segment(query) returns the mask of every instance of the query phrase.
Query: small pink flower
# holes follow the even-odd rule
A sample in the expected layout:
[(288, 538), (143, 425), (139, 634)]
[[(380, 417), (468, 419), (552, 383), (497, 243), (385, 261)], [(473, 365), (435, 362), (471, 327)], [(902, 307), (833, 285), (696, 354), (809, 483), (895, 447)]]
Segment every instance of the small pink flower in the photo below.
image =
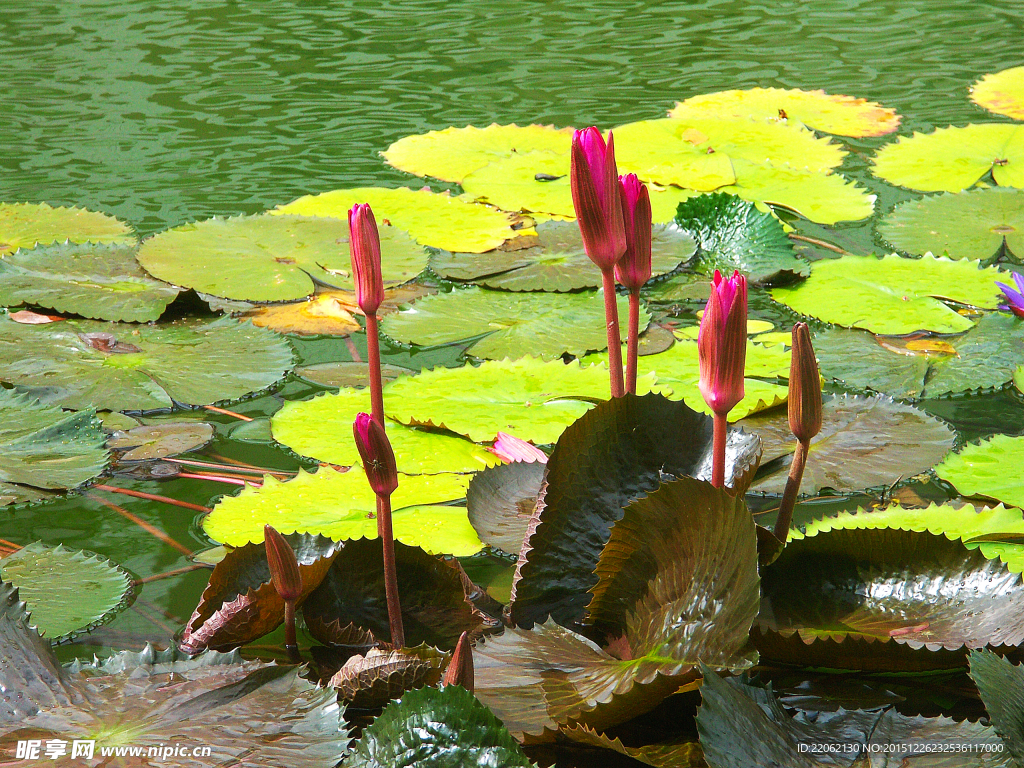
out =
[(602, 271), (613, 268), (626, 249), (626, 244), (618, 178), (614, 154), (613, 138), (610, 133), (607, 146), (598, 128), (590, 127), (574, 133), (571, 149), (570, 180), (574, 207), (587, 254)]
[(698, 346), (700, 370), (699, 388), (703, 397), (714, 413), (726, 415), (744, 396), (744, 373), (746, 348), (747, 294), (746, 278), (735, 271), (731, 278), (725, 280), (717, 269), (713, 279), (711, 296), (706, 306), (698, 334)]
[(381, 251), (378, 228), (370, 204), (356, 204), (349, 212), (350, 248), (352, 272), (357, 304), (366, 315), (375, 314), (384, 299), (381, 265)]
[(371, 488), (377, 496), (390, 496), (398, 486), (398, 476), (395, 456), (384, 429), (368, 413), (358, 413), (353, 425), (353, 432), (356, 445), (366, 475)]
[(649, 192), (646, 186), (633, 173), (619, 177), (623, 215), (626, 250), (615, 266), (616, 280), (631, 292), (637, 292), (651, 278), (652, 216)]
[(548, 459), (547, 455), (537, 447), (526, 441), (503, 432), (498, 432), (491, 451), (495, 455), (508, 462), (523, 462), (530, 463), (535, 462), (546, 463)]

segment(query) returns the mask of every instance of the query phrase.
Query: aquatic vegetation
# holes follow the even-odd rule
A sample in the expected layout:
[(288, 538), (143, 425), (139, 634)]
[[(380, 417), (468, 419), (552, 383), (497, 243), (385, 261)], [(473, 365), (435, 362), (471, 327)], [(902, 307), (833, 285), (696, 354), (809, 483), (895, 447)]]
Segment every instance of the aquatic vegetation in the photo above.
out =
[(997, 283), (1004, 295), (1008, 303), (999, 307), (1007, 310), (1019, 317), (1024, 317), (1024, 276), (1013, 271), (1012, 276), (1015, 288), (1005, 283)]

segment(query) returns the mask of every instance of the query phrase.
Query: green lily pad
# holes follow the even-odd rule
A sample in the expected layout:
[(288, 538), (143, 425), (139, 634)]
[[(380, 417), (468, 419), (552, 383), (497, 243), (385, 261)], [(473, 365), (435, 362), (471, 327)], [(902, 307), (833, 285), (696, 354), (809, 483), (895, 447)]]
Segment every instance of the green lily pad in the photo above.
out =
[[(805, 494), (813, 494), (824, 488), (847, 492), (888, 485), (928, 470), (943, 458), (953, 447), (956, 435), (945, 423), (918, 409), (881, 397), (864, 397), (844, 395), (828, 398), (822, 405), (822, 430), (812, 439), (800, 491)], [(758, 435), (763, 443), (763, 464), (774, 461), (774, 471), (757, 479), (750, 490), (778, 494), (785, 490), (792, 455), (797, 443), (791, 433), (787, 414), (783, 412), (751, 416), (739, 425)]]
[(421, 176), (428, 176), (460, 184), (468, 174), (499, 159), (535, 151), (546, 151), (569, 155), (573, 129), (534, 125), (526, 126), (493, 124), (484, 128), (469, 126), (462, 128), (450, 128), (402, 138), (392, 144), (382, 154), (386, 161), (396, 168)]
[(998, 254), (1003, 247), (1024, 257), (1024, 190), (991, 187), (953, 194), (946, 194), (903, 203), (879, 223), (878, 232), (892, 246), (908, 253), (921, 254), (928, 252), (944, 254), (957, 258), (989, 259)]
[(107, 467), (108, 454), (104, 446), (106, 438), (93, 410), (69, 414), (56, 407), (38, 403), (32, 398), (7, 389), (0, 389), (0, 501), (0, 505), (39, 501), (51, 497), (60, 491), (77, 487), (96, 477)]
[(134, 580), (124, 569), (108, 560), (92, 553), (67, 549), (62, 546), (50, 547), (40, 542), (34, 542), (0, 560), (0, 578), (18, 588), (21, 596), (31, 607), (33, 624), (44, 637), (55, 643), (65, 641), (107, 622), (131, 604), (135, 597)]
[(1005, 274), (992, 267), (981, 267), (977, 260), (953, 260), (928, 254), (920, 259), (908, 259), (891, 254), (881, 258), (846, 255), (840, 258), (817, 261), (812, 265), (810, 278), (798, 286), (772, 288), (772, 298), (799, 313), (842, 326), (864, 328), (876, 333), (900, 334), (923, 330), (947, 333), (965, 331), (972, 327), (972, 322), (942, 302), (940, 298), (978, 307), (993, 309), (998, 305), (1000, 294), (995, 281), (1005, 279)]
[(20, 249), (67, 241), (74, 243), (110, 243), (128, 245), (135, 242), (134, 232), (127, 224), (110, 215), (78, 208), (52, 207), (44, 203), (0, 203), (0, 257)]
[[(450, 250), (480, 252), (490, 250), (524, 233), (512, 229), (513, 222), (509, 214), (444, 193), (439, 194), (426, 190), (415, 191), (405, 187), (396, 189), (370, 187), (336, 190), (315, 195), (307, 195), (280, 207), (270, 213), (343, 219), (347, 221), (348, 212), (357, 202), (371, 205), (379, 225), (389, 222), (392, 226), (405, 231), (420, 245)], [(385, 281), (389, 278), (385, 264)]]
[[(592, 407), (594, 402), (606, 399), (609, 395), (608, 369), (598, 365), (584, 366), (575, 360), (567, 364), (557, 360), (543, 362), (534, 358), (523, 358), (518, 360), (489, 361), (477, 366), (470, 365), (452, 369), (437, 368), (396, 380), (385, 388), (386, 409), (390, 417), (406, 423), (446, 428), (478, 442), (490, 442), (500, 431), (537, 444), (553, 443), (565, 429)], [(638, 391), (649, 392), (654, 377), (646, 376), (638, 379)]]
[[(315, 533), (337, 540), (376, 536), (376, 498), (360, 468), (343, 473), (325, 467), (314, 473), (300, 472), (296, 478), (283, 482), (267, 475), (261, 488), (247, 487), (237, 496), (222, 498), (203, 520), (203, 528), (213, 540), (234, 546), (262, 541), (264, 524), (269, 524), (282, 533), (300, 532)], [(465, 474), (399, 476), (399, 488), (392, 496), (394, 537), (412, 546), (421, 546), (428, 551), (463, 556), (475, 555), (483, 546), (467, 520), (465, 507), (431, 506), (464, 498), (469, 479)]]
[[(793, 718), (785, 711), (770, 687), (766, 689), (755, 687), (735, 678), (725, 679), (707, 669), (701, 689), (702, 704), (698, 713), (697, 726), (707, 761), (716, 768), (749, 768), (753, 766), (784, 766), (788, 768), (815, 768), (869, 765), (917, 768), (1011, 768), (996, 732), (990, 727), (968, 721), (961, 722), (945, 717), (906, 716), (891, 707), (883, 711), (841, 710), (828, 717), (799, 712)], [(943, 752), (941, 746), (956, 747), (955, 751)]]
[(869, 137), (880, 136), (896, 131), (901, 120), (895, 110), (867, 100), (843, 95), (829, 95), (822, 90), (806, 91), (798, 89), (766, 88), (752, 88), (744, 90), (729, 90), (694, 96), (677, 103), (668, 115), (675, 118), (709, 117), (755, 118), (771, 122), (797, 121), (810, 128), (828, 133), (852, 137)]
[(699, 660), (717, 669), (742, 670), (756, 661), (747, 641), (759, 601), (755, 526), (740, 496), (687, 476), (664, 484), (628, 505), (614, 526), (597, 566), (599, 580), (594, 588), (589, 618), (608, 633), (608, 650), (551, 620), (529, 630), (508, 627), (500, 637), (488, 639), (474, 651), (476, 695), (493, 709), (513, 732), (539, 736), (559, 725), (581, 722), (599, 730), (649, 712), (683, 683), (694, 681)]
[(4, 258), (0, 263), (0, 304), (5, 306), (32, 305), (103, 320), (142, 322), (156, 320), (178, 293), (180, 289), (152, 279), (144, 272), (135, 260), (136, 245), (76, 245), (65, 243), (19, 251)]
[(899, 399), (913, 399), (945, 396), (962, 392), (987, 390), (1001, 387), (1010, 381), (1016, 367), (1024, 364), (1024, 321), (1002, 312), (983, 315), (975, 326), (960, 336), (917, 336), (909, 338), (877, 337), (862, 331), (830, 329), (815, 334), (814, 344), (822, 375), (836, 379), (849, 387), (874, 390)]
[[(1024, 593), (1020, 574), (1009, 571), (1005, 565), (946, 537), (923, 532), (894, 529), (850, 529), (816, 533), (790, 542), (772, 564), (761, 571), (762, 607), (756, 624), (764, 631), (790, 637), (797, 635), (808, 646), (826, 639), (837, 640), (840, 651), (831, 666), (841, 668), (848, 666), (841, 652), (845, 639), (854, 637), (878, 644), (878, 664), (885, 664), (885, 645), (905, 646), (921, 655), (944, 650), (965, 656), (968, 650), (989, 646), (1018, 645), (1024, 638)], [(759, 643), (755, 633), (755, 643), (763, 654), (780, 661), (814, 664), (808, 659), (779, 658)], [(940, 654), (935, 663), (944, 664)]]
[(461, 184), (468, 198), (509, 211), (535, 213), (574, 219), (575, 215), (569, 180), (570, 155), (567, 141), (563, 152), (541, 151), (519, 152), (495, 159), (466, 175)]
[[(455, 647), (464, 631), (473, 640), (495, 622), (487, 619), (473, 604), (470, 592), (477, 590), (456, 560), (432, 555), (417, 547), (395, 542), (395, 569), (406, 643), (413, 647), (423, 643), (450, 651)], [(357, 539), (348, 541), (320, 584), (302, 605), (303, 617), (310, 634), (325, 644), (345, 644), (354, 631), (361, 633), (370, 644), (392, 643), (388, 616), (382, 546), (379, 539)]]
[(546, 463), (516, 461), (509, 464), (493, 467), (476, 475), (470, 483), (467, 493), (467, 510), (470, 522), (484, 543), (513, 555), (518, 555), (525, 539), (545, 474)]
[[(963, 506), (937, 505), (933, 503), (926, 508), (906, 508), (898, 504), (869, 511), (845, 512), (808, 523), (805, 530), (808, 536), (835, 530), (889, 528), (931, 533), (960, 541), (969, 550), (978, 549), (988, 559), (998, 559), (1013, 573), (1024, 573), (1024, 520), (1019, 509), (998, 506), (993, 508), (978, 508), (968, 505)], [(801, 538), (804, 534), (794, 529), (790, 533), (790, 538)]]
[[(191, 659), (174, 650), (157, 652), (149, 644), (140, 653), (120, 652), (100, 663), (71, 665), (61, 670), (49, 649), (29, 646), (36, 633), (24, 627), (24, 616), (13, 618), (9, 612), (0, 622), (8, 626), (0, 652), (7, 659), (15, 652), (24, 662), (21, 672), (34, 682), (30, 689), (16, 689), (35, 703), (24, 712), (0, 709), (0, 750), (14, 755), (17, 743), (30, 733), (44, 744), (57, 740), (69, 748), (78, 740), (94, 740), (97, 761), (102, 750), (129, 746), (141, 750), (138, 758), (103, 757), (108, 765), (128, 765), (154, 768), (170, 764), (165, 749), (189, 745), (210, 750), (206, 755), (189, 752), (188, 764), (204, 768), (247, 762), (254, 766), (288, 765), (297, 768), (333, 768), (348, 750), (347, 727), (334, 690), (316, 686), (299, 677), (298, 668), (242, 660), (239, 655), (210, 652)], [(258, 729), (264, 738), (252, 740), (253, 729)]]
[[(370, 393), (368, 389), (345, 388), (335, 393), (325, 393), (311, 400), (287, 402), (272, 418), (271, 427), (275, 439), (302, 455), (341, 466), (361, 466), (352, 431), (356, 415), (371, 412)], [(479, 471), (500, 462), (496, 456), (482, 447), (460, 437), (410, 427), (389, 420), (386, 425), (388, 437), (396, 456), (398, 471), (407, 474), (436, 474), (449, 472), (462, 473)], [(385, 400), (386, 412), (390, 410), (391, 398)]]
[(1019, 66), (992, 73), (986, 74), (970, 87), (970, 97), (972, 101), (994, 113), (1008, 116), (1017, 120), (1024, 120), (1024, 66)]
[[(448, 279), (473, 282), (491, 288), (513, 291), (547, 291), (562, 292), (599, 287), (602, 283), (601, 273), (585, 252), (577, 222), (546, 221), (537, 224), (538, 245), (515, 251), (493, 251), (482, 254), (440, 252), (431, 258), (430, 267), (437, 274)], [(652, 234), (652, 275), (657, 276), (671, 271), (693, 255), (695, 248), (692, 236), (671, 225), (655, 225)]]
[[(516, 626), (529, 627), (549, 616), (562, 625), (581, 620), (591, 596), (587, 593), (599, 582), (595, 571), (615, 524), (621, 519), (630, 501), (656, 490), (664, 477), (710, 477), (713, 420), (681, 404), (653, 394), (640, 397), (629, 395), (604, 402), (580, 418), (562, 434), (548, 462), (542, 503), (538, 504), (530, 522), (514, 581), (511, 617)], [(732, 429), (726, 443), (725, 484), (738, 493), (747, 487), (760, 457), (760, 443), (754, 436)]]
[(444, 689), (424, 688), (408, 692), (399, 700), (388, 705), (380, 716), (366, 729), (344, 764), (349, 768), (462, 768), (468, 766), (493, 766), (503, 768), (532, 768), (533, 764), (524, 756), (518, 744), (499, 719), (469, 692), (459, 686), (448, 686)]
[(44, 399), (74, 409), (147, 410), (170, 408), (176, 404), (205, 405), (239, 398), (274, 385), (292, 367), (292, 351), (287, 342), (275, 333), (227, 318), (211, 321), (182, 321), (161, 325), (132, 325), (73, 319), (46, 325), (24, 325), (3, 316), (0, 320), (0, 378)]
[[(369, 372), (368, 363), (345, 361), (314, 364), (296, 367), (293, 372), (296, 376), (313, 383), (326, 387), (338, 388), (345, 387), (369, 387)], [(400, 376), (414, 373), (412, 369), (384, 363), (381, 367), (381, 376), (384, 383), (389, 382)]]
[(214, 432), (212, 425), (200, 422), (163, 423), (141, 425), (122, 432), (118, 431), (107, 442), (107, 447), (112, 450), (123, 451), (118, 461), (139, 461), (165, 458), (195, 450), (206, 444), (213, 438)]
[(1024, 764), (1024, 678), (1024, 669), (989, 651), (977, 651), (970, 654), (970, 675), (975, 683), (995, 731), (1006, 746), (1006, 751), (1017, 765)]
[(705, 274), (686, 272), (682, 272), (668, 278), (652, 283), (648, 283), (642, 290), (643, 297), (650, 303), (698, 302), (703, 305), (710, 298), (711, 288), (711, 282)]
[[(154, 277), (214, 296), (251, 301), (283, 301), (300, 299), (314, 293), (314, 280), (335, 288), (353, 290), (348, 224), (337, 219), (291, 216), (260, 215), (246, 217), (218, 218), (182, 225), (143, 241), (137, 259)], [(380, 231), (383, 278), (385, 285), (404, 283), (418, 275), (426, 267), (427, 253), (402, 230), (381, 224)]]
[(701, 271), (711, 274), (717, 269), (729, 274), (736, 269), (746, 274), (749, 280), (757, 284), (782, 282), (806, 275), (809, 270), (807, 262), (798, 258), (778, 219), (757, 210), (754, 205), (731, 195), (717, 193), (698, 197), (680, 204), (675, 220), (680, 228), (691, 233), (697, 242), (698, 256), (697, 265)]
[(936, 474), (956, 487), (957, 491), (964, 496), (983, 496), (1017, 507), (1024, 507), (1024, 487), (1015, 469), (1024, 462), (1024, 436), (996, 435), (986, 440), (964, 446), (959, 452), (950, 454), (942, 463), (935, 467)]
[[(608, 347), (603, 299), (599, 291), (563, 295), (544, 293), (513, 293), (472, 287), (420, 299), (408, 310), (386, 316), (381, 323), (381, 331), (400, 343), (429, 347), (482, 337), (467, 347), (466, 352), (475, 357), (489, 359), (516, 358), (531, 354), (546, 359), (559, 357), (566, 353), (577, 356)], [(618, 295), (617, 300), (619, 318), (628, 318), (628, 299)], [(641, 307), (640, 330), (646, 329), (651, 316)], [(620, 321), (620, 335), (624, 342), (627, 335), (627, 324)]]
[(914, 133), (912, 137), (901, 137), (897, 142), (881, 147), (874, 158), (874, 174), (893, 184), (921, 191), (959, 192), (971, 187), (991, 172), (993, 178), (999, 186), (1024, 187), (1024, 126), (992, 123), (940, 128), (929, 134)]
[[(260, 638), (282, 624), (285, 617), (285, 604), (272, 583), (266, 547), (260, 543), (248, 543), (231, 550), (216, 564), (198, 605), (189, 620), (178, 643), (182, 650), (193, 654), (211, 648), (219, 650), (231, 649)], [(301, 579), (302, 591), (296, 603), (301, 604), (320, 584), (344, 545), (322, 536), (289, 533), (285, 538), (295, 555)]]

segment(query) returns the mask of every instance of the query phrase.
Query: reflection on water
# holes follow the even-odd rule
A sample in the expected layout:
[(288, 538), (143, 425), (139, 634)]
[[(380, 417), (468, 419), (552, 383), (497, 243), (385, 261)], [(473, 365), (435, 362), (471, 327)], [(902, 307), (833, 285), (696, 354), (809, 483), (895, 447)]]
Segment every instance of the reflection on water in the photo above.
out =
[(177, 3), (129, 0), (77, 0), (67, 3), (6, 0), (0, 26), (3, 107), (0, 112), (0, 199), (87, 205), (119, 214), (148, 233), (186, 220), (259, 210), (308, 192), (361, 184), (410, 183), (407, 175), (385, 169), (377, 153), (400, 136), (453, 125), (522, 122), (611, 125), (661, 115), (678, 99), (709, 90), (750, 86), (820, 87), (882, 101), (907, 116), (905, 125), (913, 129), (990, 118), (966, 99), (966, 85), (980, 74), (1019, 64), (1020, 0), (992, 0), (981, 13), (973, 0), (862, 0), (747, 2), (716, 0), (653, 3), (610, 0), (565, 4), (534, 0), (493, 4), (467, 0), (403, 0), (378, 4), (301, 0), (243, 3), (227, 0)]

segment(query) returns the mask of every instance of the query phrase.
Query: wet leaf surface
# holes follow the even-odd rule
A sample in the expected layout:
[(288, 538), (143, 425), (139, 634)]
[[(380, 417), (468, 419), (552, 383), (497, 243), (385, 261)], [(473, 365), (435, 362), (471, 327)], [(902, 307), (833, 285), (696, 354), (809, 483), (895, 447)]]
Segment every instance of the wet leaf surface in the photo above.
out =
[(467, 492), (467, 509), (470, 521), (484, 543), (516, 556), (521, 549), (543, 480), (546, 465), (542, 463), (518, 461), (490, 468), (474, 477)]
[(376, 709), (386, 706), (391, 700), (400, 698), (405, 692), (413, 689), (436, 685), (440, 680), (449, 655), (425, 645), (414, 648), (404, 648), (397, 650), (370, 649), (364, 654), (351, 656), (331, 679), (329, 685), (339, 689), (339, 698), (352, 707), (364, 709)]
[(142, 425), (123, 431), (117, 430), (107, 441), (107, 447), (112, 450), (123, 451), (117, 461), (140, 461), (164, 458), (181, 454), (200, 448), (212, 439), (214, 432), (212, 425), (200, 422), (190, 422), (174, 423), (161, 422), (156, 424)]
[(976, 685), (990, 717), (993, 728), (1006, 746), (1006, 750), (1017, 764), (1024, 764), (1024, 669), (989, 651), (971, 652), (970, 661), (970, 674)]

